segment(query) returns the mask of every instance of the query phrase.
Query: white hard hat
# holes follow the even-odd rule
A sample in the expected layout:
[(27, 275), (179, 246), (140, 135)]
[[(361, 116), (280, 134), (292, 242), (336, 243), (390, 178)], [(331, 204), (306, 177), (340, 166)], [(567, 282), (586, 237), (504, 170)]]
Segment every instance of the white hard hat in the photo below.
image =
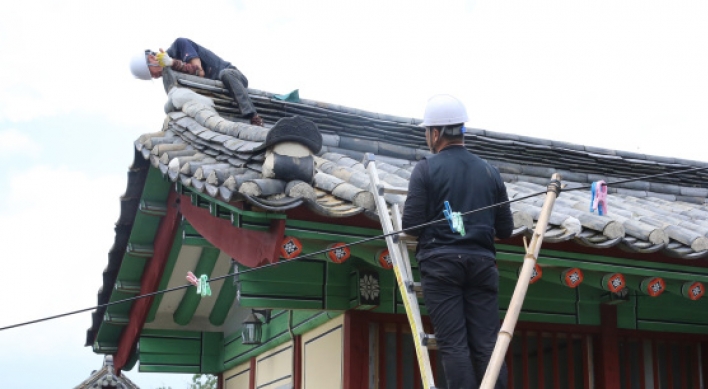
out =
[(461, 101), (450, 95), (442, 94), (433, 96), (428, 101), (425, 110), (423, 121), (419, 126), (428, 127), (445, 126), (465, 123), (468, 119), (467, 113), (465, 108)]
[(147, 62), (146, 52), (143, 52), (132, 57), (130, 63), (130, 69), (135, 78), (143, 80), (151, 80), (152, 78)]

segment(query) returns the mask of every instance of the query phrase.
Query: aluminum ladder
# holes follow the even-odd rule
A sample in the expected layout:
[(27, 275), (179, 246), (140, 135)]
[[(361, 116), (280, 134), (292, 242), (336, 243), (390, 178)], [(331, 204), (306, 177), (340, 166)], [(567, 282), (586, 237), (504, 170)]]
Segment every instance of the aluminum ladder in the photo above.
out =
[(374, 197), (383, 232), (388, 236), (385, 237), (397, 282), (404, 304), (411, 330), (422, 382), (425, 389), (435, 389), (435, 384), (428, 349), (436, 349), (435, 337), (431, 334), (426, 334), (423, 328), (418, 298), (423, 293), (419, 283), (414, 282), (407, 245), (412, 237), (408, 237), (404, 234), (398, 234), (390, 235), (395, 231), (400, 231), (402, 227), (401, 216), (401, 211), (398, 205), (392, 205), (390, 214), (383, 194), (396, 194), (403, 195), (407, 194), (407, 188), (398, 188), (381, 185), (373, 154), (366, 154), (365, 162), (370, 179), (370, 190)]

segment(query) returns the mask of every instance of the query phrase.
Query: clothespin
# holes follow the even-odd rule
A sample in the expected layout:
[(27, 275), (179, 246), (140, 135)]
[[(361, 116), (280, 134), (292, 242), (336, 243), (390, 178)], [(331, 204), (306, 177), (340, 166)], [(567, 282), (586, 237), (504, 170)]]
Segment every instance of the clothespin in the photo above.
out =
[(197, 287), (197, 293), (203, 297), (207, 296), (211, 296), (211, 291), (210, 286), (208, 282), (208, 276), (205, 274), (201, 275), (198, 279), (190, 270), (185, 278), (193, 285)]
[(188, 271), (186, 278), (193, 286), (198, 286), (199, 282), (199, 279), (190, 271)]
[(591, 199), (590, 212), (597, 210), (600, 216), (604, 215), (608, 213), (607, 202), (607, 192), (608, 188), (606, 182), (603, 180), (592, 183), (591, 188)]
[(451, 208), (448, 201), (445, 201), (444, 204), (445, 208), (443, 211), (444, 216), (448, 221), (450, 227), (452, 231), (458, 233), (462, 236), (466, 234), (464, 226), (464, 222), (460, 213), (461, 212), (452, 212)]
[(201, 297), (211, 296), (211, 291), (210, 286), (208, 282), (208, 277), (206, 274), (202, 274), (199, 280), (199, 284), (197, 287), (197, 293), (201, 295)]

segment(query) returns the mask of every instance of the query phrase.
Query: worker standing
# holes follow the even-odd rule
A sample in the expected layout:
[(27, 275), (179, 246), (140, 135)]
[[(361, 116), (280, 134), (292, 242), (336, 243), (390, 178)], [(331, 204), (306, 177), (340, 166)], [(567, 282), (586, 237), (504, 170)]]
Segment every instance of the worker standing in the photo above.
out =
[[(426, 143), (433, 154), (420, 161), (412, 172), (402, 221), (404, 229), (442, 218), (448, 202), (448, 213), (461, 219), (461, 226), (440, 222), (407, 232), (418, 237), (416, 256), (420, 270), (425, 304), (434, 327), (436, 338), (442, 359), (448, 389), (470, 389), (479, 387), (492, 353), (500, 326), (498, 303), (498, 271), (496, 265), (495, 237), (502, 239), (510, 236), (514, 227), (509, 203), (462, 216), (457, 215), (509, 200), (506, 189), (498, 170), (464, 147), (464, 124), (468, 119), (465, 107), (458, 99), (449, 95), (437, 95), (428, 100), (422, 125), (425, 129)], [(500, 373), (496, 388), (506, 388), (508, 378), (505, 364)]]
[(159, 53), (153, 53), (148, 50), (133, 57), (130, 65), (131, 71), (136, 78), (144, 80), (161, 77), (163, 68), (170, 67), (176, 71), (216, 80), (221, 80), (231, 93), (233, 98), (237, 102), (243, 116), (250, 119), (251, 124), (260, 126), (264, 125), (262, 119), (258, 114), (248, 94), (248, 80), (235, 66), (219, 57), (211, 51), (186, 38), (177, 38), (165, 53), (161, 48)]

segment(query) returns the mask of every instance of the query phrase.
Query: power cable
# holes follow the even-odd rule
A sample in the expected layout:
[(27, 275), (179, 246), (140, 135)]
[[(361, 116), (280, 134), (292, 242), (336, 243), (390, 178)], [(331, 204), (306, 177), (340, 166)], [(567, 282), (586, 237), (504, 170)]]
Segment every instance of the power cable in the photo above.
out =
[[(370, 241), (384, 239), (390, 236), (398, 235), (404, 232), (428, 226), (434, 224), (447, 221), (446, 217), (388, 233), (370, 237), (335, 247), (325, 249), (298, 256), (287, 261), (281, 262), (276, 262), (257, 267), (242, 270), (208, 279), (208, 283), (235, 276), (269, 268), (275, 266), (294, 262), (303, 259), (326, 253), (333, 250), (365, 243)], [(193, 285), (190, 284), (179, 286), (102, 304), (95, 306), (46, 317), (3, 327), (0, 327), (0, 331), (6, 330), (55, 319), (120, 304), (175, 291), (187, 288)], [(614, 185), (659, 177), (699, 171), (704, 170), (708, 170), (708, 166), (704, 167), (694, 168), (673, 172), (669, 172), (618, 181), (606, 184), (608, 187)], [(533, 193), (525, 196), (479, 208), (465, 212), (461, 212), (461, 215), (466, 215), (509, 204), (547, 193), (551, 189)], [(566, 189), (562, 189), (562, 191), (572, 191), (591, 188), (591, 185)]]

